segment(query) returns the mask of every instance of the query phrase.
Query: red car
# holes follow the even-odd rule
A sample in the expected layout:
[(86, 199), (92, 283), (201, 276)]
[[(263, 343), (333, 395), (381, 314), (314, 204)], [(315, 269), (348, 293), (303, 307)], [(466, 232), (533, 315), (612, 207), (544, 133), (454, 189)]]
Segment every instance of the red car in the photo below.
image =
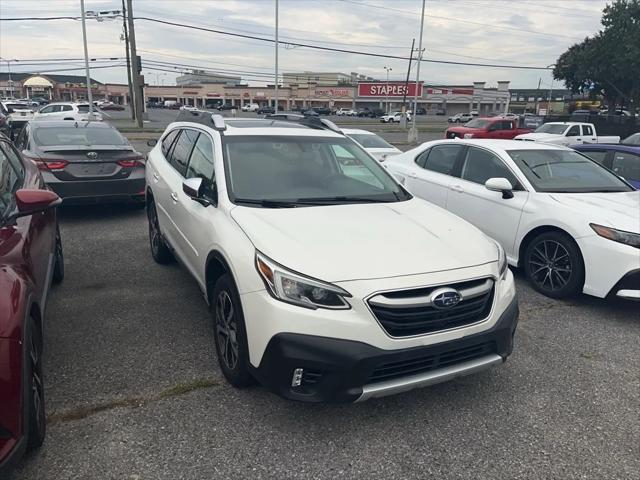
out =
[(518, 123), (517, 119), (494, 117), (489, 118), (477, 118), (470, 121), (463, 126), (453, 126), (446, 129), (445, 138), (480, 138), (503, 139), (512, 139), (518, 135), (532, 132), (532, 129), (518, 128)]
[(8, 470), (26, 450), (38, 447), (42, 444), (46, 430), (42, 363), (43, 337), (43, 323), (46, 301), (51, 282), (60, 282), (64, 275), (64, 263), (55, 207), (62, 202), (55, 193), (47, 189), (35, 163), (22, 158), (4, 135), (0, 134), (0, 478), (4, 478)]

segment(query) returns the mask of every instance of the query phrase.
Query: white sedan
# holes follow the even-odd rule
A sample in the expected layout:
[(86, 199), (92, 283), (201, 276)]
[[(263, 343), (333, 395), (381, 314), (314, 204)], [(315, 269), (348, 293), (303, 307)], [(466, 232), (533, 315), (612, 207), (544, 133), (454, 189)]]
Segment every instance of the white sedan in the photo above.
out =
[(511, 265), (521, 267), (534, 288), (547, 296), (559, 298), (582, 292), (601, 298), (611, 295), (625, 298), (640, 299), (640, 193), (612, 172), (579, 153), (565, 147), (529, 142), (484, 139), (480, 140), (445, 140), (429, 142), (388, 160), (385, 165), (413, 194), (449, 210), (475, 225), (502, 244)]
[(93, 110), (90, 116), (90, 105), (87, 103), (61, 102), (47, 104), (34, 114), (34, 120), (62, 120), (85, 121), (91, 120), (102, 121), (103, 119), (102, 115)]
[(379, 136), (367, 130), (355, 129), (342, 129), (342, 132), (361, 146), (378, 161), (383, 162), (388, 158), (402, 153), (402, 151), (387, 142)]

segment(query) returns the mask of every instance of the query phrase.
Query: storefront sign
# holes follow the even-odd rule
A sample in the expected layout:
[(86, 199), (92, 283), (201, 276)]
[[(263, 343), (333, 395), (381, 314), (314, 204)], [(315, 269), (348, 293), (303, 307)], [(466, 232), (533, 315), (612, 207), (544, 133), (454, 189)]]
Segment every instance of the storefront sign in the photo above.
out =
[(326, 87), (324, 88), (316, 88), (315, 91), (316, 96), (340, 97), (351, 97), (352, 89), (348, 88), (336, 88)]
[[(408, 85), (403, 82), (379, 82), (375, 83), (358, 83), (358, 97), (401, 97), (405, 95), (410, 97), (415, 96), (416, 90), (416, 82), (409, 82)], [(418, 96), (422, 96), (423, 86), (421, 82), (418, 87)]]

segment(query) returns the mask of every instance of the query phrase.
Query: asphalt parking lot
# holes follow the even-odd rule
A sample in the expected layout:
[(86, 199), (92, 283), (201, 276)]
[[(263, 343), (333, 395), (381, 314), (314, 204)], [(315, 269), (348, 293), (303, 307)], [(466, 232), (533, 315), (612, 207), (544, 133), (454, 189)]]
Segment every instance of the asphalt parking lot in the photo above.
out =
[[(209, 312), (194, 280), (176, 264), (161, 266), (154, 263), (149, 252), (145, 211), (130, 207), (103, 206), (61, 209), (61, 225), (66, 261), (66, 280), (52, 291), (48, 306), (45, 339), (45, 360), (49, 429), (44, 448), (23, 460), (11, 479), (196, 479), (257, 478), (478, 479), (483, 478), (556, 479), (634, 479), (640, 471), (640, 310), (637, 304), (581, 296), (569, 301), (557, 301), (538, 295), (516, 274), (521, 313), (514, 354), (505, 365), (493, 370), (429, 388), (355, 405), (308, 405), (285, 401), (258, 386), (239, 391), (225, 383), (217, 365)], [(134, 144), (143, 151), (143, 141)]]

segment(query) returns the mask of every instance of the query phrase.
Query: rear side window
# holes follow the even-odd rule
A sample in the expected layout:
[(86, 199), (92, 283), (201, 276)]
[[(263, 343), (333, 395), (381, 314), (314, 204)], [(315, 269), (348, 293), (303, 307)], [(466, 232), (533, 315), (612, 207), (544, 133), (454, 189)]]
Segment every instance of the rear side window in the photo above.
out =
[(199, 134), (196, 130), (184, 129), (178, 138), (170, 154), (169, 163), (184, 177), (187, 171), (187, 167), (190, 156)]
[[(81, 113), (88, 113), (89, 111), (89, 105), (78, 105), (78, 111)], [(69, 105), (69, 110), (71, 110), (71, 108)], [(64, 109), (67, 110), (67, 108)], [(65, 107), (67, 107), (66, 105)]]
[(162, 145), (161, 147), (163, 155), (168, 159), (168, 154), (171, 147), (179, 132), (179, 130), (174, 130), (172, 131), (166, 135), (162, 141)]
[(593, 135), (593, 129), (588, 125), (583, 125), (583, 134), (589, 136)]
[(461, 145), (436, 145), (426, 152), (424, 153), (416, 160), (419, 165), (428, 170), (452, 176), (458, 156), (463, 148)]
[(596, 162), (602, 165), (604, 164), (608, 152), (604, 151), (581, 151), (581, 153), (587, 156)]
[(22, 175), (18, 169), (21, 165), (16, 165), (16, 159), (10, 157), (15, 157), (15, 153), (11, 149), (8, 144), (1, 142), (0, 145), (0, 213), (4, 217), (13, 203), (14, 194), (19, 189), (22, 182)]
[[(69, 105), (62, 105), (61, 108), (62, 111), (71, 111), (74, 109)], [(87, 108), (87, 113), (88, 111), (88, 106)], [(79, 111), (81, 111), (80, 108)]]
[(635, 181), (640, 180), (640, 155), (628, 152), (614, 152), (614, 156), (611, 169), (618, 175), (628, 180), (633, 180)]

